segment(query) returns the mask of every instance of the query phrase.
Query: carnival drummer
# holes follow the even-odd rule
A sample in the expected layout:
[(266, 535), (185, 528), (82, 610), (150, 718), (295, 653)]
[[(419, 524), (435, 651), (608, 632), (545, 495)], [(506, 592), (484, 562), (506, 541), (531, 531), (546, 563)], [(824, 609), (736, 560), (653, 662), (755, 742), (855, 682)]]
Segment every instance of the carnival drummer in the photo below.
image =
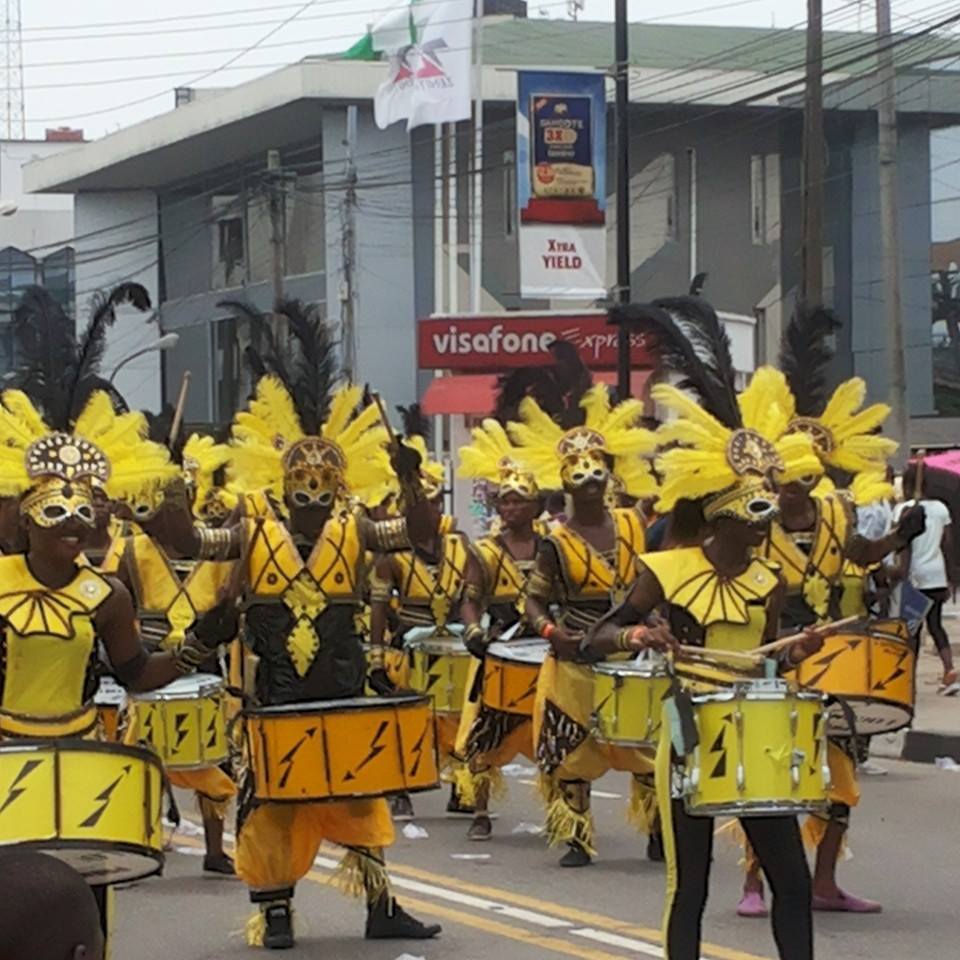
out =
[[(279, 301), (275, 311), (287, 318), (302, 362), (291, 362), (275, 351), (263, 350), (256, 365), (263, 372), (247, 409), (236, 415), (232, 432), (234, 478), (244, 490), (267, 490), (277, 508), (272, 516), (251, 517), (234, 527), (185, 531), (198, 555), (210, 559), (243, 558), (242, 581), (246, 612), (246, 641), (260, 660), (252, 687), (261, 706), (293, 705), (361, 696), (367, 667), (355, 622), (363, 600), (367, 553), (409, 548), (410, 540), (429, 537), (433, 520), (419, 488), (419, 456), (405, 448), (392, 452), (407, 506), (407, 517), (376, 523), (348, 507), (349, 499), (379, 503), (392, 474), (380, 412), (375, 404), (362, 404), (362, 389), (350, 385), (333, 390), (333, 350), (322, 318), (294, 301)], [(386, 801), (382, 798), (319, 802), (275, 803), (255, 797), (252, 770), (243, 781), (239, 805), (236, 868), (257, 908), (247, 925), (248, 943), (278, 950), (293, 946), (292, 903), (295, 884), (310, 870), (322, 839), (347, 849), (338, 874), (344, 890), (366, 897), (366, 938), (424, 939), (437, 935), (440, 926), (423, 924), (405, 912), (391, 894), (382, 850), (393, 842), (394, 830)], [(270, 321), (244, 303), (228, 305), (248, 317), (266, 345), (273, 344)]]

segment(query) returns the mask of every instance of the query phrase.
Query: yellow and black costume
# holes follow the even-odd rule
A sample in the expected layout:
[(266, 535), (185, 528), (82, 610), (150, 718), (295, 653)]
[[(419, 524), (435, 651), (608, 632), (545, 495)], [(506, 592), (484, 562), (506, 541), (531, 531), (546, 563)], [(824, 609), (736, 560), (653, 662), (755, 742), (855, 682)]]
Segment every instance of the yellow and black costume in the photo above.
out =
[[(244, 518), (239, 528), (206, 531), (200, 541), (206, 557), (240, 554), (245, 616), (244, 640), (257, 659), (256, 676), (244, 684), (260, 707), (354, 698), (363, 695), (367, 668), (357, 622), (364, 596), (369, 552), (396, 549), (409, 545), (404, 518), (374, 524), (351, 505), (372, 498), (381, 499), (393, 475), (386, 447), (388, 437), (375, 404), (363, 402), (362, 388), (347, 385), (333, 391), (332, 349), (324, 323), (316, 311), (306, 314), (298, 303), (282, 300), (275, 308), (288, 319), (300, 361), (279, 354), (266, 318), (240, 303), (270, 347), (261, 358), (263, 375), (247, 408), (236, 415), (232, 429), (232, 470), (242, 490), (267, 490), (275, 502), (283, 502), (290, 519), (282, 522), (274, 511)], [(236, 867), (258, 909), (246, 927), (249, 944), (285, 948), (293, 944), (290, 906), (295, 884), (309, 871), (323, 839), (348, 848), (338, 875), (344, 890), (368, 897), (367, 937), (429, 937), (439, 931), (411, 919), (390, 896), (382, 849), (394, 842), (394, 830), (385, 799), (290, 803), (263, 802), (254, 798), (252, 771), (242, 781), (238, 815)]]
[[(456, 774), (459, 793), (465, 805), (471, 806), (503, 791), (504, 785), (500, 769), (520, 754), (532, 761), (534, 757), (532, 721), (525, 714), (499, 711), (485, 704), (482, 697), (483, 656), (479, 656), (471, 666), (456, 743), (456, 755), (462, 762)], [(512, 629), (523, 621), (526, 587), (540, 543), (542, 525), (536, 519), (532, 523), (532, 558), (527, 560), (515, 558), (502, 534), (492, 532), (472, 544), (477, 581), (466, 585), (464, 595), (489, 622), (486, 627), (480, 621), (466, 626), (465, 639), (472, 652), (488, 645), (491, 637)], [(497, 501), (512, 495), (535, 508), (541, 496), (534, 474), (524, 468), (504, 426), (494, 419), (488, 419), (473, 431), (473, 443), (460, 449), (459, 476), (485, 480), (495, 486)], [(524, 623), (525, 629), (519, 635), (530, 634), (533, 627)]]
[[(594, 827), (589, 803), (591, 782), (613, 768), (634, 774), (630, 809), (636, 824), (649, 833), (653, 828), (652, 758), (648, 752), (600, 743), (592, 733), (593, 673), (589, 663), (559, 659), (551, 652), (540, 671), (534, 717), (536, 755), (547, 812), (546, 833), (551, 845), (566, 844), (583, 862), (594, 853)], [(655, 435), (637, 426), (644, 409), (640, 401), (626, 401), (612, 408), (606, 386), (593, 386), (581, 399), (582, 424), (564, 430), (529, 396), (519, 406), (521, 422), (508, 425), (523, 464), (533, 472), (540, 488), (574, 491), (592, 484), (601, 484), (609, 496), (614, 488), (635, 499), (649, 496), (657, 487), (643, 454), (653, 452)], [(527, 584), (527, 595), (541, 614), (526, 608), (536, 630), (547, 637), (557, 626), (570, 633), (587, 631), (626, 595), (637, 574), (636, 559), (644, 550), (644, 523), (637, 510), (616, 508), (606, 510), (607, 549), (597, 549), (569, 523), (555, 525), (544, 539)]]
[[(613, 617), (615, 623), (638, 623), (655, 611), (666, 618), (673, 636), (686, 645), (729, 651), (749, 651), (776, 634), (775, 612), (783, 590), (778, 564), (751, 554), (751, 548), (778, 513), (777, 482), (817, 468), (808, 438), (797, 435), (770, 442), (758, 427), (782, 416), (775, 407), (761, 407), (750, 390), (737, 400), (727, 338), (715, 313), (705, 302), (686, 297), (659, 301), (652, 307), (626, 307), (624, 319), (656, 337), (663, 370), (679, 376), (700, 395), (696, 399), (671, 385), (654, 386), (651, 397), (674, 416), (657, 431), (661, 449), (654, 465), (662, 481), (657, 512), (670, 513), (681, 499), (700, 502), (704, 520), (701, 544), (647, 555), (638, 559), (639, 579), (623, 607)], [(701, 949), (701, 925), (708, 891), (714, 827), (712, 817), (688, 815), (682, 796), (676, 746), (685, 739), (673, 730), (671, 711), (665, 709), (656, 764), (656, 780), (667, 864), (664, 940), (666, 960), (699, 960)], [(773, 931), (782, 960), (813, 960), (810, 877), (795, 816), (741, 817), (775, 892)], [(721, 572), (711, 558), (721, 523), (730, 549), (735, 535), (742, 556), (733, 561), (739, 572)], [(676, 659), (674, 672), (679, 688), (702, 690), (705, 677)]]

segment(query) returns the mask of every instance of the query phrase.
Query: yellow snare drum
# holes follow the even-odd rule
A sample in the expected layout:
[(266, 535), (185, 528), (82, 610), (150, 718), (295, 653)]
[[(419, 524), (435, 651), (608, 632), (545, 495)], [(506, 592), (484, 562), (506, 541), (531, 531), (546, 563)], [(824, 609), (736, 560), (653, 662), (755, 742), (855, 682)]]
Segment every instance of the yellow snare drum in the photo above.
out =
[(19, 845), (37, 848), (70, 864), (92, 884), (115, 884), (157, 874), (163, 862), (160, 816), (163, 773), (156, 756), (140, 748), (91, 741), (63, 739), (53, 741), (25, 740), (0, 743), (0, 846)]
[(471, 666), (471, 656), (462, 642), (456, 638), (432, 638), (413, 642), (409, 646), (411, 662), (409, 683), (412, 690), (430, 697), (437, 712), (450, 713), (461, 713)]
[(127, 699), (126, 692), (112, 677), (105, 676), (100, 678), (98, 689), (94, 697), (102, 732), (102, 738), (109, 742), (121, 742), (120, 718)]
[(434, 715), (428, 697), (374, 697), (304, 703), (260, 708), (245, 713), (246, 741), (258, 800), (299, 802), (385, 796), (392, 793), (424, 791), (440, 785)]
[(715, 816), (755, 816), (792, 814), (825, 809), (830, 779), (826, 753), (825, 718), (821, 694), (795, 690), (782, 679), (748, 681), (729, 690), (692, 697), (700, 743), (684, 761), (683, 793), (687, 810), (692, 815)]
[(223, 682), (221, 678), (208, 674), (197, 674), (181, 678), (152, 693), (131, 695), (130, 707), (133, 715), (137, 741), (154, 749), (169, 770), (203, 769), (220, 764), (229, 756), (225, 727), (225, 712)]
[[(849, 713), (839, 704), (831, 704), (829, 708), (828, 733), (837, 735), (890, 733), (910, 725), (914, 714), (916, 675), (916, 655), (911, 645), (891, 631), (896, 621), (887, 621), (890, 632), (862, 631), (840, 633), (825, 639), (823, 649), (800, 664), (796, 671), (796, 679), (801, 685), (842, 699), (849, 708)], [(856, 728), (851, 731), (850, 712)]]
[(593, 713), (594, 733), (599, 740), (627, 747), (647, 746), (656, 742), (659, 736), (663, 701), (671, 686), (666, 664), (662, 657), (648, 655), (642, 658), (628, 661), (611, 661), (594, 664)]
[(483, 695), (483, 704), (494, 710), (506, 713), (532, 717), (539, 673), (549, 648), (549, 642), (537, 638), (489, 644), (484, 662)]

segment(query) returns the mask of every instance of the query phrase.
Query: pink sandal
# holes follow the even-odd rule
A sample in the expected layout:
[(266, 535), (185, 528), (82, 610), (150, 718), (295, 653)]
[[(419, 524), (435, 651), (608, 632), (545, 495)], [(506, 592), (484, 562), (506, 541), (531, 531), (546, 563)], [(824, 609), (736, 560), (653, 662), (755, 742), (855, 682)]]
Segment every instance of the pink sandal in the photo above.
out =
[(882, 905), (877, 902), (856, 897), (838, 889), (838, 895), (830, 897), (822, 897), (814, 894), (812, 899), (813, 909), (818, 911), (833, 912), (844, 912), (862, 914), (876, 914), (882, 912)]
[(765, 903), (763, 893), (756, 890), (744, 891), (744, 892), (737, 906), (736, 912), (738, 916), (748, 918), (764, 918), (768, 916), (769, 912)]

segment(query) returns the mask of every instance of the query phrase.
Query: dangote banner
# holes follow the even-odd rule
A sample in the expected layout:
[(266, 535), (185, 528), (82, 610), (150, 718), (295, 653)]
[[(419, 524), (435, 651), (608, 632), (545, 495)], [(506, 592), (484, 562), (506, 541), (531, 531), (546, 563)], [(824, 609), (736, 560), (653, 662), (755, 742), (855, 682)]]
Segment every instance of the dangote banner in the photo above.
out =
[(606, 296), (606, 108), (603, 75), (588, 73), (521, 72), (518, 78), (517, 159), (521, 288), (521, 296), (535, 298), (595, 299)]

